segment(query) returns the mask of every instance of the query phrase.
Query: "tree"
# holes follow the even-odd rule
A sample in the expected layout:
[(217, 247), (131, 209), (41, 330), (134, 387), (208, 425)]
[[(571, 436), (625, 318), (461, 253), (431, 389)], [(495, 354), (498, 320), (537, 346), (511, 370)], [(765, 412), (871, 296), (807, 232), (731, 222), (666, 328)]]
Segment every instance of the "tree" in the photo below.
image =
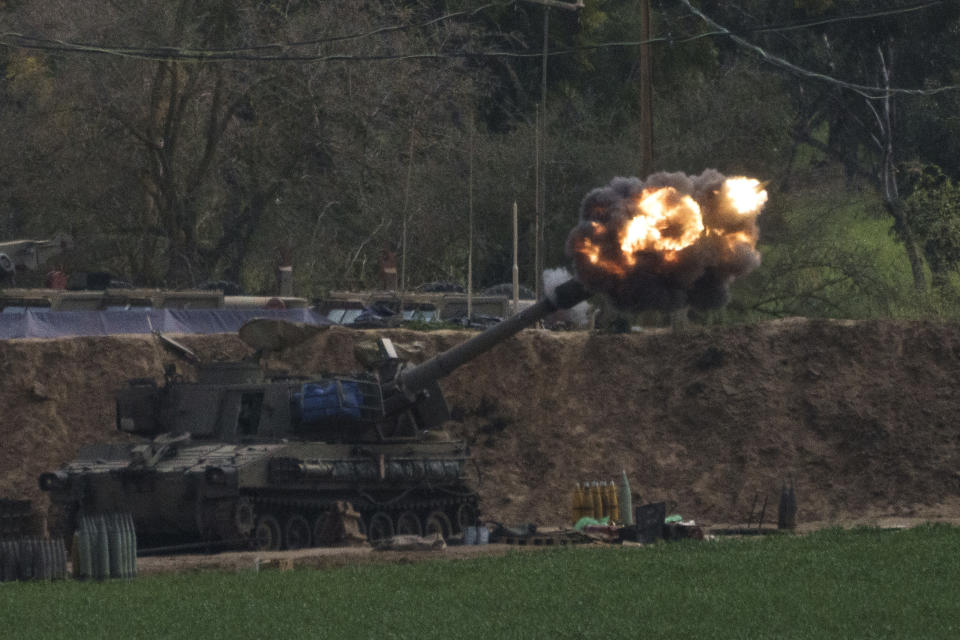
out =
[[(957, 61), (955, 57), (960, 11), (955, 3), (944, 3), (898, 14), (875, 15), (868, 20), (842, 20), (846, 16), (892, 10), (891, 3), (837, 0), (832, 2), (807, 2), (798, 4), (808, 15), (816, 13), (821, 25), (802, 31), (797, 41), (788, 45), (792, 61), (826, 75), (829, 81), (797, 83), (795, 92), (799, 115), (793, 128), (796, 141), (814, 148), (842, 163), (849, 179), (868, 177), (882, 196), (884, 207), (908, 257), (917, 291), (926, 289), (925, 273), (915, 234), (914, 223), (901, 198), (896, 168), (908, 151), (923, 158), (935, 150), (911, 144), (906, 135), (911, 116), (902, 109), (908, 103), (896, 92), (903, 88), (922, 90), (947, 82)], [(772, 49), (777, 46), (770, 35), (765, 42)], [(909, 3), (897, 2), (901, 8), (909, 9)], [(944, 64), (952, 57), (953, 66)]]
[[(437, 49), (457, 34), (457, 25), (440, 25), (424, 30), (377, 30), (385, 25), (416, 21), (420, 5), (382, 3), (342, 6), (308, 3), (284, 5), (223, 0), (212, 4), (181, 0), (176, 3), (103, 3), (97, 7), (25, 2), (8, 14), (19, 30), (66, 42), (96, 42), (107, 48), (133, 43), (137, 48), (163, 47), (159, 60), (102, 55), (82, 56), (55, 51), (36, 55), (55, 82), (55, 101), (71, 105), (73, 119), (62, 124), (59, 135), (39, 135), (35, 145), (50, 168), (72, 177), (56, 205), (47, 197), (25, 205), (27, 211), (60, 210), (52, 224), (67, 221), (97, 267), (112, 266), (142, 285), (193, 286), (211, 277), (247, 278), (263, 289), (272, 286), (271, 264), (277, 252), (300, 257), (323, 282), (331, 284), (365, 276), (365, 254), (393, 238), (400, 212), (396, 199), (409, 129), (456, 127), (475, 81), (460, 69), (458, 61), (416, 64), (222, 60), (194, 59), (180, 55), (195, 50), (217, 50), (239, 59), (252, 51), (262, 56), (268, 42), (312, 42), (291, 52), (321, 57), (326, 54), (371, 55)], [(56, 112), (35, 110), (43, 102), (31, 96), (37, 131), (50, 131)], [(26, 136), (7, 119), (13, 141)], [(281, 47), (266, 47), (268, 53), (282, 52)]]
[(909, 166), (903, 171), (909, 191), (904, 200), (904, 207), (913, 225), (917, 241), (922, 248), (924, 256), (933, 276), (933, 284), (940, 287), (945, 285), (951, 272), (960, 272), (960, 186), (935, 165), (928, 165), (923, 167)]

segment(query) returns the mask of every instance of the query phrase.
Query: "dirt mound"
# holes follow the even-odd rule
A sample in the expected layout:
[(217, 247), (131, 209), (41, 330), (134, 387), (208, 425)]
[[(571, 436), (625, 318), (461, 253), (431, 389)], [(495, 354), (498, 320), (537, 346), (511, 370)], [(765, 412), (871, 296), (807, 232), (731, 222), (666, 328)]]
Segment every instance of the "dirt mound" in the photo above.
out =
[[(670, 510), (710, 522), (744, 522), (754, 502), (769, 497), (768, 518), (773, 515), (781, 483), (792, 477), (798, 496), (798, 521), (858, 519), (869, 516), (960, 518), (960, 451), (956, 431), (960, 377), (960, 326), (928, 323), (836, 322), (793, 319), (747, 326), (692, 329), (686, 332), (654, 330), (626, 335), (526, 331), (452, 374), (442, 384), (455, 417), (450, 429), (469, 440), (483, 479), (480, 489), (485, 517), (502, 522), (556, 524), (567, 520), (570, 492), (577, 480), (616, 479), (624, 468), (642, 501), (667, 500)], [(0, 496), (42, 500), (35, 478), (71, 458), (79, 446), (96, 441), (124, 439), (114, 428), (113, 392), (134, 377), (162, 378), (164, 364), (174, 361), (189, 376), (193, 371), (151, 336), (0, 341), (4, 373), (0, 386), (0, 406), (4, 407), (0, 441)], [(270, 366), (297, 372), (357, 370), (354, 345), (376, 335), (334, 328), (268, 362)], [(419, 361), (466, 338), (465, 332), (418, 333), (394, 330), (388, 334)], [(177, 338), (207, 360), (238, 359), (251, 353), (234, 335), (182, 336)]]

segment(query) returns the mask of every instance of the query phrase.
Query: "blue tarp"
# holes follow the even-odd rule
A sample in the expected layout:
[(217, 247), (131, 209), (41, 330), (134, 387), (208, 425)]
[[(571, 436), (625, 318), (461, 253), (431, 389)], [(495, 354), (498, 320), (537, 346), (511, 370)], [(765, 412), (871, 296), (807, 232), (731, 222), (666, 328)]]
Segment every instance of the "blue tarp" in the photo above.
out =
[(324, 315), (309, 309), (158, 309), (103, 311), (56, 311), (27, 309), (24, 313), (0, 313), (0, 339), (29, 338), (49, 338), (73, 336), (94, 336), (151, 333), (155, 331), (173, 334), (235, 333), (245, 322), (255, 318), (272, 318), (320, 326), (332, 324)]
[(360, 419), (362, 415), (362, 394), (358, 383), (350, 381), (333, 381), (314, 383), (307, 383), (303, 385), (299, 393), (294, 394), (294, 400), (299, 411), (300, 418), (304, 424), (315, 424), (336, 418), (349, 418)]

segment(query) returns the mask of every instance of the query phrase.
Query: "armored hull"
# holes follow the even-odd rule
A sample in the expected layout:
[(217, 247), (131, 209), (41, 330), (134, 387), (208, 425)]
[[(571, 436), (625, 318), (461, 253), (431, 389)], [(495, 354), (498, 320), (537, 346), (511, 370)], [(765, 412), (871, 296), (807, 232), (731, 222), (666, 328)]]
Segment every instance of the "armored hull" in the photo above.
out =
[(40, 486), (49, 492), (56, 511), (52, 529), (68, 537), (79, 515), (123, 511), (132, 514), (140, 538), (147, 544), (168, 539), (204, 540), (274, 549), (337, 543), (333, 519), (347, 502), (360, 514), (360, 529), (374, 539), (401, 533), (437, 532), (447, 538), (475, 521), (477, 499), (467, 480), (469, 452), (463, 442), (447, 439), (441, 431), (422, 428), (425, 415), (408, 407), (391, 416), (384, 413), (382, 386), (377, 377), (262, 380), (257, 367), (229, 363), (204, 367), (199, 382), (184, 382), (175, 376), (159, 387), (150, 381), (134, 381), (117, 396), (118, 429), (154, 438), (137, 444), (95, 444), (81, 450), (75, 459), (54, 473), (41, 475)]

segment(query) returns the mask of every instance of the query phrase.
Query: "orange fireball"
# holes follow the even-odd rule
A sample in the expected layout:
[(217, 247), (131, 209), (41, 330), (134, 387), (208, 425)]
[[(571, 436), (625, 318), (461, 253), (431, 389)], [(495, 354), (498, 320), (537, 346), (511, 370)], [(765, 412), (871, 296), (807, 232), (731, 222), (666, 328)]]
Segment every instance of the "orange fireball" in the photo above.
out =
[(639, 197), (637, 204), (638, 213), (627, 224), (620, 247), (630, 263), (635, 263), (632, 254), (639, 251), (677, 251), (695, 242), (701, 235), (704, 229), (700, 206), (688, 195), (680, 195), (674, 187), (665, 187), (657, 189), (645, 189)]
[(567, 252), (574, 261), (578, 279), (589, 289), (605, 293), (623, 308), (641, 309), (654, 308), (668, 309), (686, 305), (704, 309), (721, 305), (726, 301), (728, 287), (734, 279), (751, 271), (761, 262), (755, 246), (759, 233), (755, 220), (769, 198), (763, 182), (744, 176), (729, 178), (710, 168), (698, 176), (664, 172), (650, 175), (645, 182), (635, 178), (614, 178), (608, 186), (590, 191), (581, 205), (580, 222), (568, 235)]
[(725, 180), (723, 186), (723, 193), (727, 200), (735, 211), (743, 215), (757, 214), (767, 201), (768, 195), (761, 182), (757, 179), (745, 177), (737, 177)]

